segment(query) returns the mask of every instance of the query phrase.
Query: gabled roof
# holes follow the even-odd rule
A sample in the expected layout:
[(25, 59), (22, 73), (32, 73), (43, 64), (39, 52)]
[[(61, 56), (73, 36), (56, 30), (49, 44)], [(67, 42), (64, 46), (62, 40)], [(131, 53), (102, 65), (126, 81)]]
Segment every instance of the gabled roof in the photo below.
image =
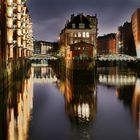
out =
[(78, 14), (77, 16), (71, 15), (71, 21), (70, 21), (66, 24), (66, 28), (71, 29), (72, 29), (72, 25), (75, 24), (75, 29), (79, 29), (79, 23), (83, 23), (85, 26), (84, 30), (85, 29), (92, 29), (90, 27), (90, 23), (87, 17), (86, 17), (82, 14)]

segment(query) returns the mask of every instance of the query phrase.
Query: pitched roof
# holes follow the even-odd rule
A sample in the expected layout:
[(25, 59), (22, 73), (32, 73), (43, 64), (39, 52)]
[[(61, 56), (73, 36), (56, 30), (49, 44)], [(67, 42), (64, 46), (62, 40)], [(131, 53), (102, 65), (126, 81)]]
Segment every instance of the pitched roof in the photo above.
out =
[(77, 16), (71, 15), (71, 21), (70, 21), (66, 24), (66, 28), (71, 29), (74, 23), (75, 25), (75, 29), (79, 29), (79, 23), (85, 24), (83, 25), (85, 26), (84, 29), (90, 29), (90, 23), (87, 17), (86, 17), (82, 14), (78, 14)]

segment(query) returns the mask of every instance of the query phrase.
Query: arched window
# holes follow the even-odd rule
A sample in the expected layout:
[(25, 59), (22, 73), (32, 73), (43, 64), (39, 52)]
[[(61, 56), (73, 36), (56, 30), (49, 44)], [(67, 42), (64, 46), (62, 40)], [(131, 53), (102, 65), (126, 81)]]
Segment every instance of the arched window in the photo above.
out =
[(82, 35), (85, 39), (86, 36), (86, 33), (84, 32), (83, 31)]
[(75, 32), (74, 37), (77, 37), (77, 33), (76, 34)]
[(81, 37), (81, 32), (78, 32), (78, 37)]
[(89, 32), (86, 32), (86, 37), (89, 38)]

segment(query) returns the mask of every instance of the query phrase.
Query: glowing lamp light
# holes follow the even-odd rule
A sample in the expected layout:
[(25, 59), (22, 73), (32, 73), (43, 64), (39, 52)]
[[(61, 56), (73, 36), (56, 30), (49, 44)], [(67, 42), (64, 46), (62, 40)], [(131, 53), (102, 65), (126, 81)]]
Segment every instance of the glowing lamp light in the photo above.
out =
[(26, 26), (26, 24), (24, 23), (22, 25), (24, 29)]
[(8, 28), (12, 28), (13, 26), (13, 18), (7, 18), (7, 26)]
[(14, 0), (6, 0), (6, 1), (9, 6), (12, 5), (13, 1)]
[(21, 48), (19, 48), (19, 57), (21, 57)]
[(8, 134), (8, 139), (10, 139), (14, 140), (15, 139), (15, 135), (14, 128), (15, 130), (14, 125), (14, 109), (11, 109), (10, 112), (10, 118), (11, 118), (9, 123), (8, 130), (9, 136)]
[(7, 41), (8, 43), (12, 43), (13, 41), (13, 29), (8, 29), (7, 32)]
[(21, 0), (17, 0), (17, 4), (21, 4)]
[(17, 19), (20, 20), (21, 20), (21, 13), (17, 13)]
[(13, 58), (13, 47), (10, 47), (10, 53), (9, 57), (12, 58)]
[(22, 35), (21, 30), (22, 29), (17, 29), (17, 35), (20, 36)]
[(25, 28), (24, 30), (23, 28), (23, 34), (27, 33), (26, 32)]
[(22, 6), (20, 5), (18, 5), (17, 8), (17, 12), (21, 12), (21, 10)]
[(26, 46), (26, 40), (23, 40), (23, 48), (27, 47)]
[(20, 28), (21, 26), (21, 21), (17, 21), (17, 27)]
[(24, 34), (23, 36), (23, 40), (26, 40), (26, 36)]
[(10, 17), (14, 16), (13, 15), (13, 7), (7, 7), (7, 11), (5, 12), (7, 12), (7, 16)]
[(17, 40), (17, 44), (19, 48), (21, 45), (21, 37), (18, 37)]
[[(89, 104), (84, 104), (84, 102), (81, 106), (79, 103), (77, 109), (78, 117), (81, 118), (86, 119), (88, 122), (90, 115), (90, 109)], [(76, 109), (75, 108), (75, 110), (76, 110)]]

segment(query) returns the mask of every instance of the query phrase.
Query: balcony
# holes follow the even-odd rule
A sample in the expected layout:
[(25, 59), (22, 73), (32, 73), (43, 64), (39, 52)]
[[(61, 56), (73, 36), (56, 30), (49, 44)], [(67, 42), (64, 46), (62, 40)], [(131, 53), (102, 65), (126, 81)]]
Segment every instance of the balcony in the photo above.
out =
[(6, 24), (8, 28), (13, 28), (13, 18), (7, 18)]
[(13, 42), (13, 29), (8, 29), (7, 32), (7, 42), (10, 44), (14, 43)]
[(20, 13), (21, 13), (22, 5), (17, 5), (17, 12)]
[(7, 7), (6, 13), (7, 17), (13, 17), (13, 7)]
[(17, 28), (21, 28), (21, 21), (17, 21)]
[(6, 2), (8, 6), (12, 6), (13, 4), (13, 0), (6, 0)]
[(18, 36), (22, 36), (22, 32), (21, 29), (17, 29), (17, 34)]

